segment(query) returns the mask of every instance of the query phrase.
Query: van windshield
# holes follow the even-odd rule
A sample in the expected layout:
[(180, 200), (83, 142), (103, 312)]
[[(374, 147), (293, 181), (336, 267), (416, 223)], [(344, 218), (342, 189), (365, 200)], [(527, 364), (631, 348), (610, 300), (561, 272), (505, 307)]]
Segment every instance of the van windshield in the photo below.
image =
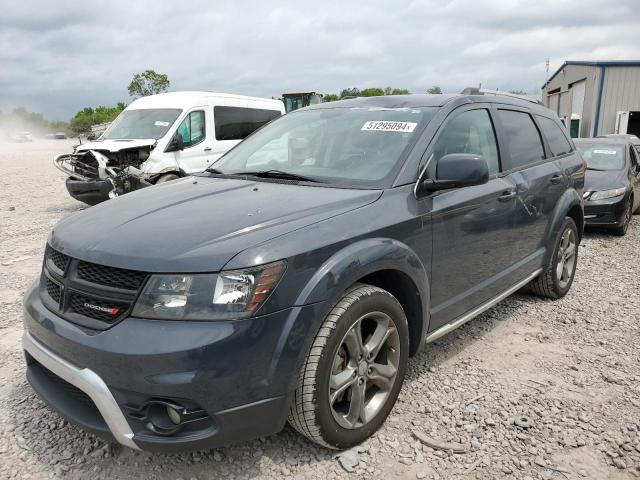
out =
[(283, 175), (303, 177), (315, 182), (340, 186), (367, 188), (384, 188), (388, 186), (399, 170), (405, 157), (414, 141), (438, 109), (434, 107), (406, 108), (354, 108), (335, 107), (296, 111), (275, 120), (246, 139), (225, 155), (208, 170), (224, 174), (261, 174), (269, 170)]
[(165, 135), (171, 126), (176, 120), (182, 111), (181, 109), (138, 109), (134, 110), (125, 110), (116, 118), (100, 138), (109, 140), (124, 139), (160, 139)]

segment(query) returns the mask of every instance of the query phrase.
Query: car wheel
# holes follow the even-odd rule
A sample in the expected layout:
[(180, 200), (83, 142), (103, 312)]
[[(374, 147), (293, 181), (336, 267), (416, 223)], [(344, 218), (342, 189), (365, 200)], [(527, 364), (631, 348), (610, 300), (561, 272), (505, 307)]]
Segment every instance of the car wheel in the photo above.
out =
[(402, 307), (395, 297), (385, 290), (372, 286), (357, 284), (347, 292), (329, 313), (318, 331), (301, 371), (290, 409), (288, 420), (292, 427), (312, 441), (328, 448), (349, 448), (362, 442), (373, 434), (383, 423), (394, 405), (403, 382), (408, 358), (409, 340), (407, 320)]
[(574, 279), (578, 256), (578, 233), (576, 225), (572, 218), (566, 217), (556, 238), (553, 255), (551, 257), (550, 262), (539, 276), (529, 285), (532, 292), (538, 295), (554, 299), (558, 299), (564, 296), (569, 291)]
[(611, 229), (611, 231), (614, 235), (621, 236), (626, 235), (633, 213), (633, 203), (631, 197), (626, 206), (624, 216), (621, 225), (615, 228)]
[(161, 176), (156, 180), (156, 184), (166, 183), (167, 182), (179, 179), (180, 178), (178, 175), (169, 173), (171, 174), (165, 174)]

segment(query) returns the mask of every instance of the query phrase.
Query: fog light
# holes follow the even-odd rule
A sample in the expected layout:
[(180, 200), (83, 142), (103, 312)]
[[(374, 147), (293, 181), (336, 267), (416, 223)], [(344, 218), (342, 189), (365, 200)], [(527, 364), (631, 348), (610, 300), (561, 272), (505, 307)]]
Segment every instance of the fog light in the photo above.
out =
[(167, 414), (172, 423), (176, 425), (179, 425), (182, 421), (180, 413), (170, 406), (166, 407)]

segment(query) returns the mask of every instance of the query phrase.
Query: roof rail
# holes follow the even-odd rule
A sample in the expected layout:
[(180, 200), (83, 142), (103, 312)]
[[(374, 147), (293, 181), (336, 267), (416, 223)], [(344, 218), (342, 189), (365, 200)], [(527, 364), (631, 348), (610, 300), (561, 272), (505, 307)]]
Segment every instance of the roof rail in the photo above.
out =
[(482, 95), (486, 94), (493, 95), (498, 95), (521, 99), (522, 100), (543, 105), (542, 101), (523, 95), (517, 94), (496, 90), (480, 89), (476, 87), (467, 87), (460, 93), (466, 95)]

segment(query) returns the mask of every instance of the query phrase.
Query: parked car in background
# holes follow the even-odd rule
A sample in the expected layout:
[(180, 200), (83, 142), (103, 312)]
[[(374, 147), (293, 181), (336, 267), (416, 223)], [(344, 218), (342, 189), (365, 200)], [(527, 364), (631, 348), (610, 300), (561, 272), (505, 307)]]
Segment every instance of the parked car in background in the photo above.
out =
[(583, 227), (584, 164), (555, 113), (539, 104), (510, 96), (476, 93), (465, 95), (420, 95), (369, 97), (312, 106), (289, 113), (251, 135), (195, 179), (143, 189), (67, 217), (56, 224), (49, 238), (40, 282), (25, 294), (25, 345), (28, 380), (41, 397), (71, 421), (99, 435), (134, 448), (162, 451), (203, 449), (278, 432), (286, 422), (314, 442), (329, 448), (346, 448), (361, 443), (381, 426), (393, 408), (403, 383), (409, 356), (528, 285), (534, 293), (556, 299), (568, 293), (574, 279)]
[(625, 235), (627, 231), (633, 213), (640, 209), (640, 171), (639, 154), (630, 138), (612, 137), (588, 139), (574, 139), (576, 144), (587, 164), (587, 170), (585, 182), (585, 218), (587, 226), (594, 226), (606, 228), (616, 235)]
[(28, 131), (23, 131), (21, 132), (20, 132), (9, 134), (9, 140), (18, 143), (32, 142), (33, 140), (32, 134)]
[(241, 140), (268, 122), (284, 114), (284, 104), (277, 100), (207, 92), (171, 92), (139, 98), (131, 103), (96, 140), (76, 146), (72, 153), (55, 156), (55, 166), (70, 176), (65, 184), (71, 196), (85, 203), (92, 205), (139, 188), (174, 180), (187, 175), (201, 172)]

